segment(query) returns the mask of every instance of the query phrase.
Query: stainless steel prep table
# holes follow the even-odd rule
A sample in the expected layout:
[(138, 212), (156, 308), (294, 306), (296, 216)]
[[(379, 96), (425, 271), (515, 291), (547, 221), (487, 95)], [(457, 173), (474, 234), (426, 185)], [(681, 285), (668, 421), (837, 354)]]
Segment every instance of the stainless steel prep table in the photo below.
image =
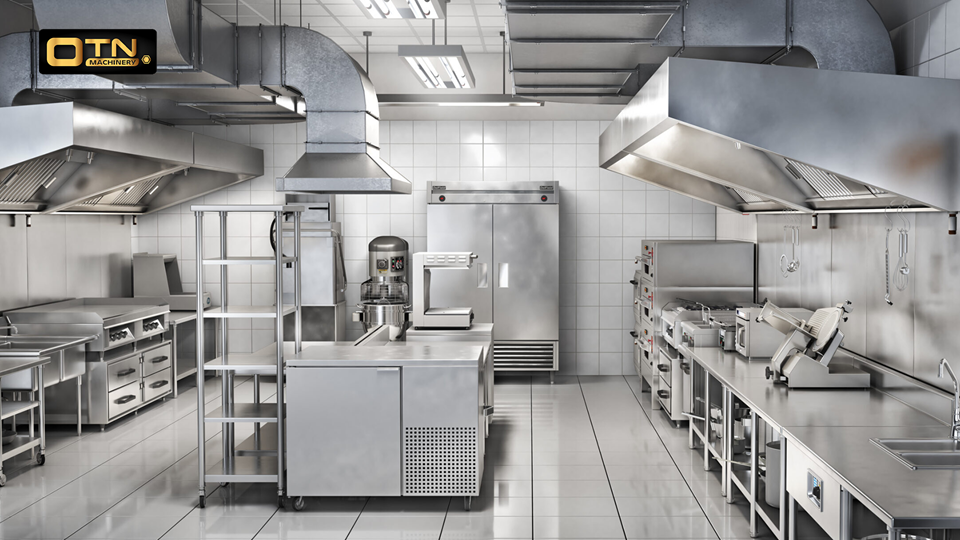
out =
[(377, 347), (312, 346), (287, 359), (288, 490), (291, 496), (463, 496), (467, 508), (471, 497), (478, 495), (483, 472), (484, 435), (483, 347), (437, 343), (408, 343), (403, 346)]
[[(944, 423), (872, 388), (863, 390), (840, 390), (789, 389), (765, 379), (764, 372), (770, 359), (748, 360), (736, 353), (710, 347), (680, 350), (691, 358), (724, 388), (780, 434), (787, 444), (803, 454), (797, 457), (783, 449), (781, 464), (796, 467), (810, 458), (823, 464), (842, 487), (839, 492), (848, 509), (851, 496), (861, 503), (887, 526), (892, 539), (898, 537), (901, 528), (960, 528), (960, 494), (955, 489), (960, 483), (960, 471), (913, 471), (901, 465), (870, 441), (874, 437), (908, 438), (915, 437), (943, 437), (949, 432)], [(725, 495), (730, 495), (732, 465), (721, 457)], [(845, 540), (850, 536), (850, 520), (842, 519), (838, 525), (839, 537)], [(795, 507), (793, 496), (785, 495), (786, 511), (793, 514)], [(749, 492), (756, 493), (754, 488), (741, 486), (750, 500)], [(751, 509), (751, 531), (756, 530)], [(724, 406), (729, 406), (731, 400), (723, 399)]]
[[(28, 412), (30, 413), (29, 432), (25, 435), (15, 434), (12, 441), (1, 446), (0, 453), (0, 486), (5, 486), (7, 478), (2, 471), (2, 463), (24, 452), (39, 449), (39, 453), (35, 457), (38, 465), (43, 465), (45, 461), (45, 403), (43, 379), (43, 367), (51, 362), (49, 357), (26, 356), (18, 358), (14, 357), (0, 358), (0, 380), (5, 376), (13, 375), (26, 370), (35, 370), (35, 378), (38, 397), (37, 401), (33, 401), (31, 392), (31, 398), (27, 401), (12, 401), (0, 402), (0, 421)], [(36, 408), (38, 412), (39, 434), (34, 434), (34, 421), (33, 412)]]

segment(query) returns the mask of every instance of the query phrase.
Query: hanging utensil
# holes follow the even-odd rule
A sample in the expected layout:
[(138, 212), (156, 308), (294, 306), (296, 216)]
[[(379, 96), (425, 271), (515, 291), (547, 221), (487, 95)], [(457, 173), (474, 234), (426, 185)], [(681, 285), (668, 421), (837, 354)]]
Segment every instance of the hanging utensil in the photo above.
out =
[(789, 260), (786, 253), (782, 254), (779, 260), (779, 264), (783, 277), (788, 277), (790, 273), (798, 271), (800, 267), (800, 261), (797, 255), (797, 249), (799, 245), (799, 234), (800, 236), (799, 226), (784, 226), (784, 244), (788, 243), (787, 237), (789, 232), (790, 239), (789, 242), (791, 246), (791, 255)]

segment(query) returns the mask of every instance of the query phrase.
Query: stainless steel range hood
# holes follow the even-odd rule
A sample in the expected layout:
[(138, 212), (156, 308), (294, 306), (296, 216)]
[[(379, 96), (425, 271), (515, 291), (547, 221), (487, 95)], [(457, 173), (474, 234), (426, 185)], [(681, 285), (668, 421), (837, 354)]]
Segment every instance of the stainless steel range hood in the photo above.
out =
[(263, 174), (262, 150), (70, 102), (0, 108), (0, 212), (32, 213), (87, 212), (134, 214), (153, 212)]
[(919, 209), (954, 211), (960, 208), (958, 146), (960, 127), (960, 81), (676, 58), (671, 58), (660, 68), (600, 137), (600, 166), (736, 212), (784, 211), (815, 212), (882, 210), (893, 202)]

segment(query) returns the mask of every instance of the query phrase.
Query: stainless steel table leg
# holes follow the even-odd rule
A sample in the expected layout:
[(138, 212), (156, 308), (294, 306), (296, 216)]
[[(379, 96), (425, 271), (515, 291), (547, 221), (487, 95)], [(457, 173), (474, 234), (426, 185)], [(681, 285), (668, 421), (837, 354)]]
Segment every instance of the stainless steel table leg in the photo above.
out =
[(46, 445), (45, 432), (45, 390), (43, 384), (43, 365), (37, 367), (38, 371), (37, 378), (39, 382), (38, 386), (39, 400), (39, 414), (40, 448), (40, 453), (42, 457), (44, 454)]
[(722, 428), (723, 436), (722, 457), (725, 458), (721, 462), (721, 470), (722, 485), (721, 494), (725, 497), (728, 504), (733, 503), (733, 491), (731, 488), (732, 461), (733, 457), (732, 436), (732, 400), (733, 402), (732, 394), (727, 387), (722, 387), (722, 401), (723, 415)]
[(901, 534), (900, 529), (896, 528), (888, 528), (888, 540), (900, 540)]
[[(35, 435), (34, 424), (36, 419), (34, 413), (34, 409), (30, 408), (29, 414), (28, 435), (32, 441)], [(37, 365), (36, 370), (40, 388), (42, 388), (43, 381), (40, 375), (42, 375), (42, 367)], [(31, 448), (31, 460), (36, 458), (36, 447)], [(34, 391), (28, 392), (28, 397), (30, 401), (34, 401)]]
[(77, 436), (82, 436), (82, 376), (78, 376), (76, 379), (77, 401)]
[(749, 527), (749, 533), (752, 538), (758, 536), (757, 525), (758, 500), (757, 487), (757, 477), (759, 473), (758, 460), (759, 451), (758, 418), (756, 413), (751, 411), (751, 429), (750, 446), (751, 450), (750, 461), (750, 481), (749, 486), (750, 494)]
[[(178, 366), (177, 337), (177, 325), (171, 325), (171, 343), (172, 372), (173, 376), (172, 387), (172, 397), (174, 398), (178, 397), (178, 383), (179, 379)], [(202, 325), (202, 320), (198, 320), (197, 323)], [(198, 287), (202, 288), (202, 283)]]
[(710, 471), (710, 444), (711, 420), (710, 387), (710, 378), (709, 373), (704, 370), (704, 393), (705, 415), (704, 432), (703, 436), (704, 442), (704, 471)]
[(841, 487), (840, 500), (840, 540), (852, 540), (852, 497), (849, 491)]
[[(796, 504), (793, 496), (788, 494), (786, 498), (786, 503), (788, 506), (787, 519), (787, 523), (784, 523), (783, 512), (781, 512), (781, 536), (786, 538), (784, 540), (796, 540)], [(783, 445), (781, 445), (781, 453), (783, 453)], [(784, 528), (786, 529), (786, 534), (783, 534)]]

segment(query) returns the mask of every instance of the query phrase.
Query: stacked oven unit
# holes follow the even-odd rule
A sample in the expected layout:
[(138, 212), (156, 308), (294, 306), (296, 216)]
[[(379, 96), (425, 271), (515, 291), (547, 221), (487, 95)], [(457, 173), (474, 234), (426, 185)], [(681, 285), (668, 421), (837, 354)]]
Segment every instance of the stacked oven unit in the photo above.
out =
[[(683, 369), (688, 369), (679, 351), (680, 335), (676, 336), (676, 346), (664, 339), (661, 319), (666, 310), (680, 306), (687, 306), (687, 316), (698, 320), (709, 315), (693, 308), (699, 303), (714, 307), (750, 304), (755, 300), (756, 251), (754, 243), (731, 241), (644, 240), (642, 254), (636, 257), (638, 267), (633, 278), (635, 327), (631, 332), (634, 342), (634, 361), (644, 389), (649, 388), (651, 392), (651, 405), (653, 409), (663, 408), (673, 422), (686, 419), (683, 413), (690, 413), (682, 397), (690, 390), (684, 388)], [(680, 333), (679, 321), (674, 331)]]

